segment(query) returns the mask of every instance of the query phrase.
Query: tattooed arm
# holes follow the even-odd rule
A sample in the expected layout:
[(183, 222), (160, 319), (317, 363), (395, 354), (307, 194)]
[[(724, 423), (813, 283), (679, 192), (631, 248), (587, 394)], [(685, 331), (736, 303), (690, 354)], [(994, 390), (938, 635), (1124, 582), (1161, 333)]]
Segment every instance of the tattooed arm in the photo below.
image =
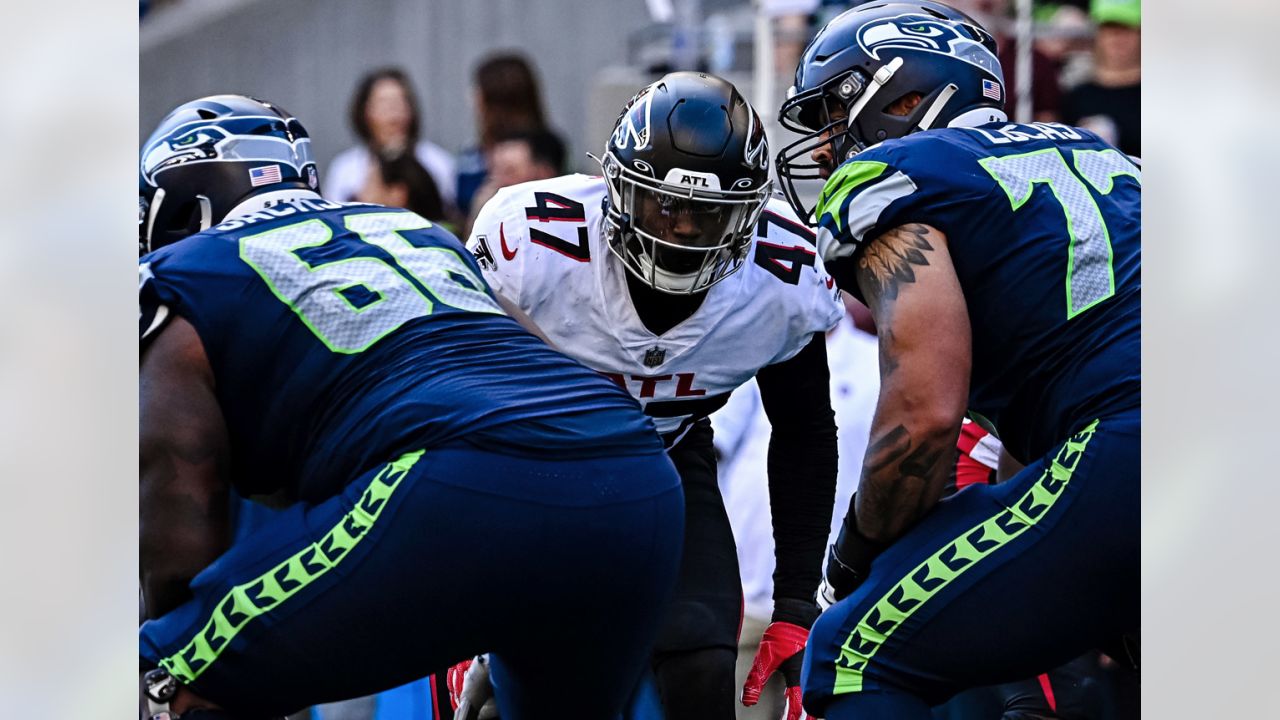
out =
[(856, 278), (879, 331), (881, 387), (856, 500), (857, 529), (866, 539), (880, 544), (892, 542), (917, 522), (940, 498), (948, 472), (955, 461), (956, 442), (967, 400), (971, 361), (971, 336), (966, 304), (942, 232), (925, 224), (909, 224), (888, 231), (869, 244), (858, 259)]
[(228, 547), (230, 535), (228, 510), (229, 486), (227, 479), (228, 441), (223, 417), (215, 396), (212, 373), (202, 345), (193, 327), (182, 318), (173, 318), (143, 353), (140, 366), (140, 516), (140, 570), (146, 616), (152, 619), (176, 607), (190, 597), (188, 582)]

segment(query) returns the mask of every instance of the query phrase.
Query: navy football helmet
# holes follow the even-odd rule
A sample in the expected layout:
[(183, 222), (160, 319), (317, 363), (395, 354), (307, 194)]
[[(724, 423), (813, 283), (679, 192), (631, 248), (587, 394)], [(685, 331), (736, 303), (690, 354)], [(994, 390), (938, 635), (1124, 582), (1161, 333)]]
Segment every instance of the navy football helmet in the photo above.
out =
[[(795, 210), (807, 222), (813, 223), (812, 206), (805, 208), (796, 181), (825, 179), (841, 163), (872, 145), (930, 128), (975, 125), (1008, 119), (1004, 111), (1004, 81), (993, 36), (965, 14), (932, 0), (909, 2), (869, 3), (846, 11), (831, 20), (808, 45), (797, 68), (795, 82), (780, 110), (779, 119), (784, 127), (803, 136), (778, 153), (777, 167), (784, 193)], [(916, 92), (922, 100), (905, 116), (887, 112), (897, 100)], [(830, 162), (827, 168), (812, 159), (812, 152), (829, 144)]]
[(143, 146), (140, 159), (139, 202), (140, 253), (145, 253), (197, 233), (224, 219), (230, 211), (253, 196), (275, 191), (293, 189), (319, 192), (318, 171), (311, 153), (309, 136), (299, 121), (274, 104), (241, 95), (216, 95), (188, 102), (169, 112)]
[(731, 83), (701, 72), (670, 73), (633, 96), (619, 117), (600, 163), (606, 183), (605, 216), (607, 245), (632, 274), (656, 290), (672, 294), (692, 294), (705, 291), (740, 268), (748, 252), (755, 224), (772, 191), (767, 143), (759, 116)]

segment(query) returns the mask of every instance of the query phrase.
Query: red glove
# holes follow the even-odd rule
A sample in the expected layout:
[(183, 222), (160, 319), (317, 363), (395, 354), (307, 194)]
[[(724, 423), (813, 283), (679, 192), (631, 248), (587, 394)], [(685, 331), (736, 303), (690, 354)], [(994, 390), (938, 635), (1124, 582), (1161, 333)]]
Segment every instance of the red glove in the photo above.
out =
[(744, 684), (741, 699), (742, 704), (749, 707), (756, 704), (767, 681), (780, 668), (786, 685), (785, 696), (784, 720), (804, 720), (808, 718), (801, 705), (800, 673), (804, 647), (810, 632), (803, 627), (786, 621), (773, 621), (764, 631), (755, 659)]
[(450, 701), (453, 710), (457, 710), (461, 698), (465, 676), (467, 671), (473, 663), (473, 659), (467, 659), (449, 668), (446, 677), (446, 684), (448, 688)]
[(490, 720), (498, 717), (496, 701), (489, 677), (488, 655), (481, 655), (459, 663), (448, 670), (446, 680), (454, 713), (454, 720)]

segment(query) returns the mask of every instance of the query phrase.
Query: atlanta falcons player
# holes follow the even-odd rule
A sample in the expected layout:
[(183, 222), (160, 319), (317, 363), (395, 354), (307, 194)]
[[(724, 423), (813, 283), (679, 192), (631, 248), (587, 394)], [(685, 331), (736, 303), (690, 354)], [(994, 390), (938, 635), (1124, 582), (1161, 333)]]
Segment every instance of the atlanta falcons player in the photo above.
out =
[(837, 458), (824, 333), (838, 322), (844, 310), (815, 250), (814, 237), (782, 199), (771, 199), (767, 142), (758, 116), (731, 83), (703, 73), (681, 72), (668, 75), (639, 92), (622, 111), (601, 161), (603, 176), (572, 175), (517, 185), (500, 191), (480, 212), (468, 244), (493, 288), (531, 316), (557, 348), (626, 387), (653, 417), (682, 478), (686, 501), (685, 547), (678, 589), (654, 653), (653, 672), (667, 718), (734, 718), (734, 665), (742, 608), (741, 586), (732, 532), (718, 487), (709, 414), (723, 405), (733, 389), (755, 376), (773, 428), (767, 466), (776, 550), (774, 611), (741, 699), (753, 705), (766, 679), (781, 667), (795, 718), (800, 712), (798, 679), (803, 646), (819, 608), (814, 601), (833, 504)]

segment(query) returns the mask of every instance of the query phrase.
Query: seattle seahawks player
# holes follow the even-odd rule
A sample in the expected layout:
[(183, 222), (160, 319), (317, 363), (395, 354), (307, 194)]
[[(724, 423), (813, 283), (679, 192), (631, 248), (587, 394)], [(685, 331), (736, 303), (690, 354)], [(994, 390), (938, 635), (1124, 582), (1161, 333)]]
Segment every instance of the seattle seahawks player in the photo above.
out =
[[(1057, 124), (1010, 125), (1002, 109), (1005, 90), (1000, 64), (984, 42), (987, 33), (926, 3), (875, 3), (845, 12), (828, 23), (805, 50), (780, 121), (805, 136), (780, 153), (778, 169), (796, 210), (817, 226), (819, 249), (839, 284), (867, 301), (880, 332), (882, 385), (861, 482), (829, 559), (823, 595), (838, 602), (816, 622), (804, 663), (804, 702), (809, 713), (829, 718), (929, 718), (929, 707), (965, 687), (1026, 678), (1138, 629), (1139, 346), (1140, 342), (1140, 170), (1124, 155), (1086, 131)], [(1007, 451), (1026, 468), (1001, 485), (974, 487), (938, 504), (965, 407), (995, 426)], [(827, 179), (812, 211), (803, 205), (798, 180), (815, 174)]]
[[(155, 718), (260, 718), (399, 685), (490, 649), (500, 708), (513, 717), (557, 717), (555, 678), (576, 683), (579, 717), (614, 718), (645, 665), (677, 573), (683, 520), (679, 480), (654, 429), (633, 399), (598, 374), (552, 350), (504, 312), (461, 242), (411, 212), (367, 204), (337, 204), (320, 199), (306, 131), (277, 105), (225, 94), (182, 104), (164, 119), (141, 152), (141, 362), (141, 568), (147, 618), (139, 633), (145, 692)], [(285, 512), (229, 547), (226, 508), (230, 491), (289, 504)]]
[(745, 702), (754, 703), (766, 679), (781, 666), (799, 716), (799, 655), (818, 609), (814, 601), (834, 498), (836, 449), (824, 336), (844, 311), (814, 249), (812, 232), (796, 219), (784, 201), (771, 199), (766, 138), (758, 116), (731, 83), (702, 73), (671, 73), (640, 91), (622, 111), (601, 161), (603, 176), (572, 175), (518, 185), (500, 191), (481, 211), (468, 243), (494, 290), (531, 315), (557, 347), (628, 389), (655, 420), (682, 479), (686, 502), (686, 543), (676, 598), (660, 635), (652, 667), (667, 718), (731, 719), (734, 715), (734, 668), (743, 597), (732, 533), (717, 482), (709, 414), (723, 405), (731, 391), (755, 375), (773, 427), (769, 458), (770, 498), (777, 545), (773, 615), (757, 657), (758, 670), (742, 693)]

